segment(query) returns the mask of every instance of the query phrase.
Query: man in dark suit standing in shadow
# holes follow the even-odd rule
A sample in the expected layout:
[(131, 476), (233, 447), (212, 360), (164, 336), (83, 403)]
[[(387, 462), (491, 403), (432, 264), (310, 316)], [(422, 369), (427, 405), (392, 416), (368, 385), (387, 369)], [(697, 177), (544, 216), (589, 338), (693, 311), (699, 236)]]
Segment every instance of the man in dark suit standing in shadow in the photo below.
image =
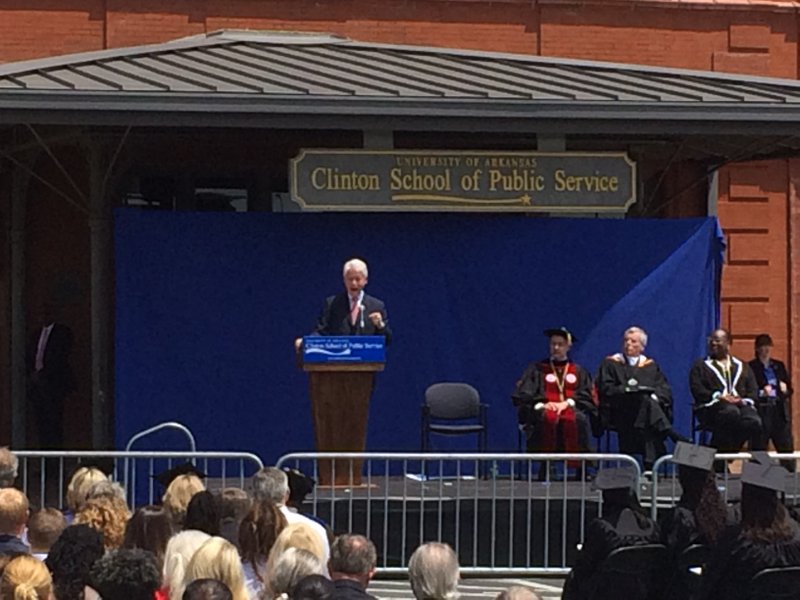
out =
[(70, 355), (74, 342), (72, 330), (67, 326), (56, 321), (56, 309), (52, 303), (47, 302), (42, 305), (40, 325), (31, 341), (28, 357), (29, 372), (28, 393), (28, 406), (34, 410), (37, 426), (39, 447), (43, 449), (62, 449), (64, 444), (63, 425), (64, 408), (66, 397), (76, 389), (76, 384), (70, 361)]
[[(762, 421), (763, 443), (765, 449), (771, 440), (777, 452), (794, 452), (791, 422), (791, 407), (790, 402), (792, 391), (790, 379), (784, 363), (771, 357), (773, 342), (769, 334), (764, 333), (757, 336), (755, 340), (755, 358), (748, 363), (755, 376), (758, 388), (758, 394), (756, 405)], [(794, 461), (784, 461), (784, 466), (794, 471)]]
[[(344, 292), (326, 298), (313, 334), (330, 336), (343, 335), (384, 335), (387, 346), (391, 341), (392, 335), (384, 302), (365, 293), (364, 289), (368, 281), (368, 268), (365, 262), (356, 258), (347, 261), (343, 267)], [(295, 341), (296, 349), (300, 348), (303, 339), (299, 338)]]

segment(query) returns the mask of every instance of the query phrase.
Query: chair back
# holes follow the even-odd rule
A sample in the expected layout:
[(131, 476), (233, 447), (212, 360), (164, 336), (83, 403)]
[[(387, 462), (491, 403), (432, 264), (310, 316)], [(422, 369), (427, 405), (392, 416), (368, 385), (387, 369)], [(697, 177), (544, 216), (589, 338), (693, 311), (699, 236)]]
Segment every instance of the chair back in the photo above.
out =
[(593, 585), (594, 592), (591, 596), (591, 600), (599, 600), (609, 598), (632, 600), (646, 600), (659, 595), (655, 593), (656, 586), (664, 583), (658, 579), (663, 573), (664, 566), (667, 560), (667, 550), (665, 546), (660, 544), (643, 545), (620, 548), (611, 552), (601, 565), (596, 576), (596, 585)]
[(676, 557), (675, 568), (672, 581), (671, 590), (673, 594), (667, 596), (667, 598), (693, 598), (699, 593), (702, 580), (700, 574), (692, 572), (690, 569), (697, 567), (703, 567), (707, 564), (711, 554), (710, 547), (703, 544), (692, 544), (686, 548)]
[(428, 387), (425, 393), (425, 403), (430, 417), (436, 419), (456, 420), (461, 419), (475, 418), (480, 416), (481, 406), (479, 392), (472, 386), (465, 383), (456, 383), (444, 382), (434, 384)]
[(746, 597), (749, 600), (800, 600), (800, 567), (786, 567), (765, 569), (759, 572), (751, 579)]

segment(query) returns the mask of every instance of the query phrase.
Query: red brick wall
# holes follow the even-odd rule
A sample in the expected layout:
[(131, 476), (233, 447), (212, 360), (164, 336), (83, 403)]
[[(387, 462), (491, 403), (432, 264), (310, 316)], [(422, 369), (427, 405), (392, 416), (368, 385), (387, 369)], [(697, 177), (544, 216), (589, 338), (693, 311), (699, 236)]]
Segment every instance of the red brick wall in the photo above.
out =
[(25, 0), (0, 0), (0, 62), (100, 49), (160, 42), (226, 28), (297, 30), (332, 32), (366, 41), (429, 45), (568, 57), (792, 77), (798, 76), (797, 43), (798, 15), (775, 6), (751, 4), (748, 9), (703, 2), (681, 4), (680, 9), (644, 0), (613, 3), (513, 0), (367, 0), (336, 1), (304, 0), (206, 0), (176, 0), (168, 3), (163, 0), (42, 0), (33, 6)]

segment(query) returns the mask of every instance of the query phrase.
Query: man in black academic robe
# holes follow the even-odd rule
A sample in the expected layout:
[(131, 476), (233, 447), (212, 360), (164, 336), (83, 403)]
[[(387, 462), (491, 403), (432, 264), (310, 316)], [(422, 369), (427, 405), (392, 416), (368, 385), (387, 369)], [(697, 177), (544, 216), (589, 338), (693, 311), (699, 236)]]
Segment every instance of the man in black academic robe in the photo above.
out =
[[(758, 390), (756, 406), (762, 420), (763, 448), (771, 441), (778, 452), (792, 453), (794, 449), (791, 425), (791, 411), (790, 400), (793, 391), (788, 373), (784, 363), (771, 357), (773, 343), (769, 334), (760, 334), (755, 341), (756, 357), (748, 363), (754, 374)], [(793, 470), (794, 461), (786, 461), (783, 465)]]
[(601, 413), (606, 421), (618, 434), (620, 452), (628, 454), (641, 454), (646, 468), (651, 467), (655, 460), (666, 453), (665, 438), (669, 436), (678, 439), (671, 426), (672, 406), (672, 395), (671, 388), (656, 362), (643, 354), (647, 343), (647, 335), (641, 328), (631, 327), (624, 334), (622, 352), (607, 357), (600, 365), (596, 380)]
[(759, 450), (764, 448), (761, 430), (762, 424), (755, 407), (757, 392), (756, 380), (748, 364), (729, 354), (730, 335), (725, 329), (716, 329), (709, 338), (709, 356), (697, 360), (691, 369), (689, 376), (690, 387), (694, 400), (695, 412), (702, 426), (712, 430), (712, 445), (720, 452), (737, 453), (745, 441), (750, 440), (750, 450)]

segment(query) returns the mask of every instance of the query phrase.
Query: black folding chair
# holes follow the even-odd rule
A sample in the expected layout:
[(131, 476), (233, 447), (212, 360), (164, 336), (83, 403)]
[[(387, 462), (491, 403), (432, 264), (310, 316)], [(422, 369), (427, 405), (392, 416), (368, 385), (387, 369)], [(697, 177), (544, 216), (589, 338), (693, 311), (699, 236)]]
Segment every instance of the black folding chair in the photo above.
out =
[(756, 574), (750, 581), (746, 597), (749, 600), (800, 600), (800, 567), (788, 567), (764, 569)]
[(669, 557), (666, 546), (659, 544), (644, 545), (619, 548), (608, 555), (599, 568), (589, 600), (623, 599), (628, 600), (650, 600), (661, 595), (658, 591), (663, 584), (664, 567)]
[(702, 544), (693, 544), (684, 549), (676, 558), (668, 592), (664, 597), (668, 599), (691, 599), (696, 597), (700, 590), (702, 580), (701, 575), (702, 571), (696, 573), (691, 569), (704, 568), (710, 557), (710, 548)]

